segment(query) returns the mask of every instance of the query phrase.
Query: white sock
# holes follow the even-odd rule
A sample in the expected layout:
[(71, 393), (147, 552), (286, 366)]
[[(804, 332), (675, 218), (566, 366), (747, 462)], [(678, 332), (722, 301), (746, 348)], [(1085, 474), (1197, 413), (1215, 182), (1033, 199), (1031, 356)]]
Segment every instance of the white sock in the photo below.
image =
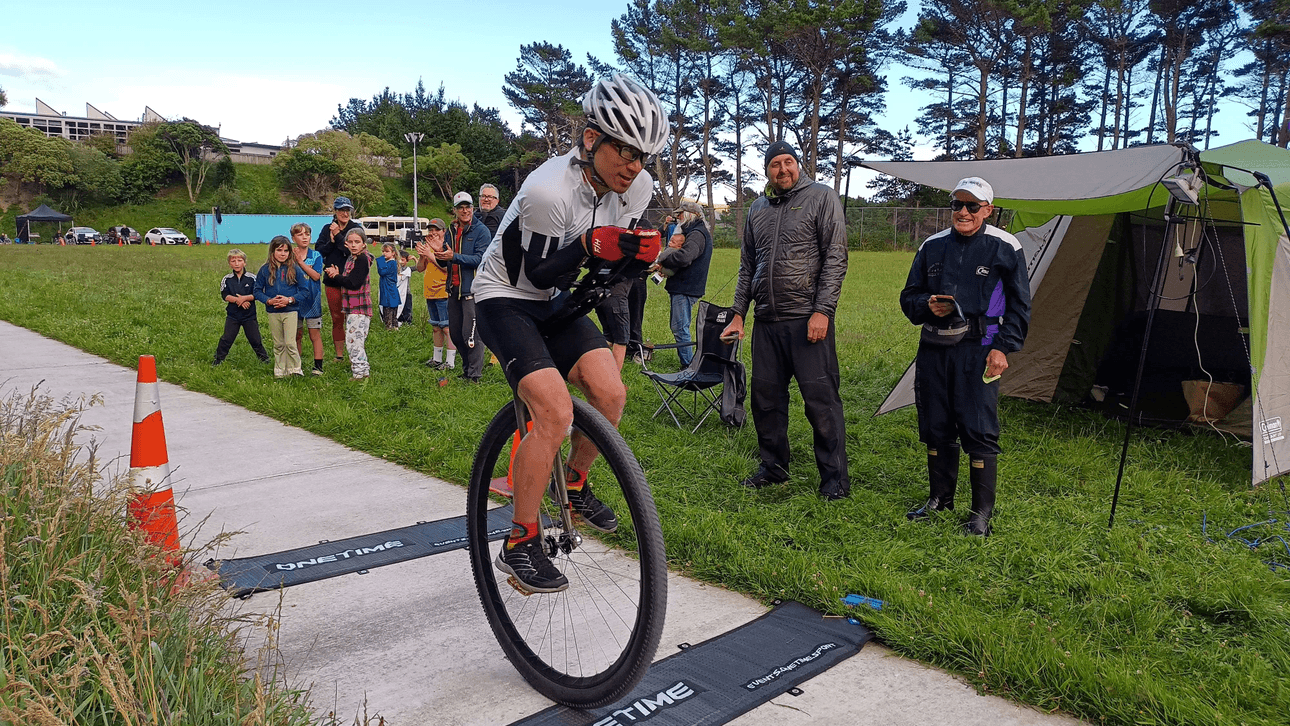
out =
[(444, 353), (444, 347), (435, 347), (433, 350), (433, 362), (442, 362)]
[(451, 366), (455, 366), (455, 362), (457, 350), (453, 349), (449, 349), (447, 352), (447, 363)]

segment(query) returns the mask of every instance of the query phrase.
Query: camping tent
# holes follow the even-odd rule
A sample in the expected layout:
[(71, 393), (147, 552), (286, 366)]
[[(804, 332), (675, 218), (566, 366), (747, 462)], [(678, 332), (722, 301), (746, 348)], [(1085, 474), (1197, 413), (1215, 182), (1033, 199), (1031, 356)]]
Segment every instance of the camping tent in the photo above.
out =
[(30, 239), (30, 223), (46, 222), (59, 223), (72, 221), (72, 217), (52, 209), (42, 203), (36, 210), (16, 217), (16, 237), (21, 240), (26, 241)]
[[(1290, 151), (1251, 140), (1198, 153), (1183, 146), (1156, 145), (1055, 157), (945, 162), (864, 162), (867, 168), (948, 191), (963, 177), (980, 176), (994, 185), (996, 205), (1015, 211), (1009, 229), (1022, 244), (1032, 288), (1032, 319), (1024, 351), (1011, 355), (1002, 394), (1045, 402), (1101, 401), (1109, 410), (1127, 411), (1130, 399), (1138, 402), (1135, 421), (1157, 422), (1196, 420), (1194, 391), (1201, 386), (1202, 420), (1209, 422), (1211, 381), (1250, 396), (1218, 425), (1243, 429), (1253, 442), (1252, 483), (1259, 483), (1290, 470), (1290, 447), (1282, 425), (1290, 420), (1290, 241), (1283, 208), (1290, 206)], [(1175, 201), (1162, 181), (1194, 171), (1203, 179), (1196, 206)], [(880, 414), (914, 403), (912, 365), (879, 409)], [(1243, 411), (1252, 423), (1239, 420)]]

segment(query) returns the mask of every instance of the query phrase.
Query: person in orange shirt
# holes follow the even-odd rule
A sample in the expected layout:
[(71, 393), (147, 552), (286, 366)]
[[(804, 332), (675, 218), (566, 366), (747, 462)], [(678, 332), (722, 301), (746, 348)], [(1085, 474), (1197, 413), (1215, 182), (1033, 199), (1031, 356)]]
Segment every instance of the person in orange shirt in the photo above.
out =
[(449, 324), (447, 282), (447, 267), (436, 258), (436, 253), (443, 252), (446, 224), (441, 218), (429, 220), (425, 242), (418, 242), (416, 248), (418, 255), (416, 271), (424, 273), (424, 294), (432, 329), (433, 357), (425, 362), (426, 366), (440, 370), (450, 370), (455, 367), (456, 349), (448, 330)]

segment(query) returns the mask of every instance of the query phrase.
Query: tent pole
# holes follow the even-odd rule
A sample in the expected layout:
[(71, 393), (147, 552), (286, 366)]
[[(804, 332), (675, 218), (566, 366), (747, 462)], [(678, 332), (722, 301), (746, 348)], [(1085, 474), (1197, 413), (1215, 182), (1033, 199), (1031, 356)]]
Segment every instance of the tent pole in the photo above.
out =
[(1287, 223), (1285, 215), (1281, 207), (1270, 178), (1265, 173), (1257, 172), (1251, 172), (1269, 192), (1288, 237), (1290, 237), (1290, 223)]
[[(1162, 246), (1151, 286), (1151, 296), (1148, 307), (1148, 314), (1143, 335), (1143, 339), (1131, 398), (1129, 418), (1125, 431), (1107, 530), (1113, 527), (1116, 510), (1127, 459), (1127, 453), (1138, 410), (1140, 387), (1147, 357), (1149, 341), (1154, 319), (1163, 291), (1164, 272), (1170, 250), (1170, 236), (1168, 232), (1175, 229), (1178, 225), (1174, 220), (1173, 212), (1177, 204), (1176, 200), (1170, 195), (1164, 215), (1166, 231), (1162, 238)], [(1173, 236), (1176, 242), (1177, 231)], [(1157, 291), (1158, 284), (1162, 289)]]

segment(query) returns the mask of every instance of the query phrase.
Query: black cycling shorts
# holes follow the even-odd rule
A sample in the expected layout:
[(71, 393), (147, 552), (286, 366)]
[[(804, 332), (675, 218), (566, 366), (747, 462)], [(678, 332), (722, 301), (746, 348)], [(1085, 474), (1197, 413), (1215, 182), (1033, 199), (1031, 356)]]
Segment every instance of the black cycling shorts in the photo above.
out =
[(585, 316), (579, 316), (556, 330), (544, 335), (537, 326), (556, 312), (561, 303), (557, 301), (538, 301), (510, 298), (492, 298), (476, 302), (476, 318), (479, 334), (485, 346), (497, 356), (508, 381), (513, 389), (517, 389), (519, 381), (529, 374), (547, 368), (555, 368), (566, 380), (574, 365), (587, 352), (608, 347), (604, 334)]
[(630, 308), (628, 294), (635, 280), (629, 279), (618, 283), (610, 288), (610, 294), (594, 309), (598, 318), (605, 337), (609, 343), (626, 346), (629, 342), (630, 336)]

